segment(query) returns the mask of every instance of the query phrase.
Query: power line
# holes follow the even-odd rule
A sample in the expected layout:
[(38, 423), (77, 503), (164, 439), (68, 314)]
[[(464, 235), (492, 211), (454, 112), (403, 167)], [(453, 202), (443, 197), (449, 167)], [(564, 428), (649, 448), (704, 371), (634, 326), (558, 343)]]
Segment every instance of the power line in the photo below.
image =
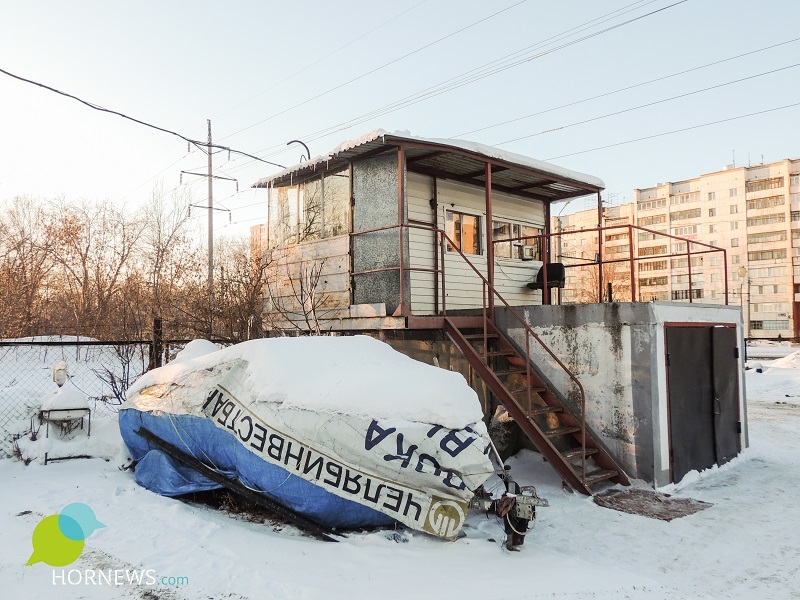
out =
[(474, 133), (498, 127), (504, 125), (516, 122), (565, 108), (626, 91), (679, 76), (688, 73), (714, 66), (740, 58), (799, 41), (799, 37), (734, 56), (677, 72), (601, 94), (547, 109), (512, 119), (464, 132), (454, 136), (458, 138)]
[(248, 103), (308, 70), (328, 58), (334, 55), (357, 42), (418, 7), (428, 0), (423, 0), (416, 4), (382, 23), (358, 37), (328, 53), (315, 61), (296, 71), (246, 100), (240, 103), (220, 114), (217, 118), (226, 115), (240, 107)]
[[(540, 47), (549, 41), (556, 41), (572, 32), (578, 33), (590, 28), (592, 23), (599, 24), (610, 20), (616, 13), (625, 14), (637, 8), (644, 0), (638, 1), (615, 10), (532, 45), (490, 62), (429, 88), (378, 109), (319, 131), (300, 136), (304, 139), (317, 140), (375, 117), (390, 113), (480, 79), (546, 55), (663, 11), (688, 1), (682, 0), (596, 32), (533, 56), (528, 56), (512, 64), (502, 66), (491, 71), (480, 73), (488, 67), (517, 56), (532, 49)], [(278, 148), (281, 149), (267, 156), (273, 156), (287, 151), (282, 145), (269, 147), (257, 152), (264, 152)], [(658, 0), (650, 0), (638, 8), (651, 4)], [(238, 168), (244, 168), (248, 162)]]
[(262, 206), (264, 205), (268, 202), (265, 198), (264, 200), (246, 205), (238, 207), (236, 207), (230, 210), (241, 210), (257, 206)]
[(520, 0), (514, 4), (489, 15), (462, 28), (435, 40), (399, 57), (361, 74), (299, 103), (293, 105), (279, 112), (273, 114), (259, 121), (228, 135), (222, 139), (227, 139), (279, 116), (322, 97), (328, 94), (407, 58), (428, 48), (480, 24), (528, 1), (526, 0)]
[[(652, 0), (637, 8), (645, 0), (638, 0), (636, 2), (605, 14), (536, 43), (462, 73), (389, 104), (324, 130), (305, 135), (304, 138), (319, 139), (320, 134), (325, 134), (343, 130), (370, 119), (387, 114), (458, 88), (478, 80), (517, 66), (558, 50), (566, 46), (558, 47), (534, 56), (519, 57), (527, 52), (553, 44), (560, 40), (610, 20), (614, 18), (656, 2), (658, 0)], [(580, 39), (571, 43), (584, 41)], [(617, 27), (626, 24), (621, 22)]]
[(234, 153), (281, 168), (286, 168), (282, 165), (271, 162), (250, 154), (224, 146), (194, 140), (176, 132), (152, 124), (111, 109), (108, 109), (42, 83), (38, 82), (19, 76), (0, 68), (0, 72), (15, 79), (28, 83), (74, 100), (88, 107), (98, 111), (115, 115), (143, 126), (175, 136), (201, 149), (214, 149)]
[[(550, 40), (558, 41), (570, 32), (578, 33), (587, 29), (593, 23), (599, 24), (614, 18), (609, 16), (622, 11), (631, 12), (630, 6), (641, 4), (641, 0), (632, 4), (567, 30), (557, 35), (474, 69), (400, 100), (331, 127), (301, 136), (303, 139), (316, 140), (385, 114), (393, 112), (497, 73), (544, 56), (663, 11), (688, 1), (682, 0), (582, 37), (562, 44), (554, 48), (521, 59), (515, 58), (515, 62), (499, 65), (487, 71), (487, 68), (517, 56), (524, 52), (540, 47)], [(264, 152), (277, 147), (273, 146), (258, 152)], [(282, 152), (273, 152), (269, 157)], [(645, 6), (657, 0), (650, 0)]]
[(545, 159), (549, 161), (596, 151), (655, 138), (706, 127), (713, 125), (782, 110), (789, 108), (800, 106), (800, 102), (791, 104), (737, 116), (692, 126), (652, 135), (633, 139), (566, 154)]
[(158, 177), (170, 169), (188, 156), (188, 153), (179, 158), (163, 169), (140, 184), (128, 191), (124, 196), (127, 196), (138, 190), (145, 185), (154, 179)]
[(547, 129), (540, 132), (522, 136), (501, 142), (493, 145), (500, 146), (517, 141), (558, 131), (610, 117), (626, 113), (694, 95), (708, 91), (720, 88), (750, 80), (767, 75), (772, 74), (800, 66), (800, 62), (795, 64), (764, 72), (750, 76), (685, 93), (662, 99), (595, 117), (576, 122), (566, 125)]

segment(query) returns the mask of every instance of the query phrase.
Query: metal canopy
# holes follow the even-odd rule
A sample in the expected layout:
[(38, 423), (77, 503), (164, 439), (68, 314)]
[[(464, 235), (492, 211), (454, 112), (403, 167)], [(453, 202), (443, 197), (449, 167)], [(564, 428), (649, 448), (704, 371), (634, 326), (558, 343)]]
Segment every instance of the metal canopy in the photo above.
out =
[(324, 157), (319, 157), (258, 181), (252, 186), (257, 188), (278, 187), (300, 183), (324, 173), (339, 170), (353, 162), (403, 149), (408, 171), (484, 187), (486, 182), (486, 163), (491, 165), (491, 185), (493, 190), (550, 203), (599, 192), (603, 188), (601, 180), (564, 170), (558, 167), (488, 147), (454, 140), (429, 140), (381, 132), (341, 146)]

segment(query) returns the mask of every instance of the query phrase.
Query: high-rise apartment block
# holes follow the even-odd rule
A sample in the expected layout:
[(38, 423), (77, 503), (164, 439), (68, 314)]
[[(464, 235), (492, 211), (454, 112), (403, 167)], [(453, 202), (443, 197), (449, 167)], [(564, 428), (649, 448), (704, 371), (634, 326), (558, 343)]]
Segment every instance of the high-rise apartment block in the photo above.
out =
[[(723, 170), (683, 181), (660, 183), (653, 187), (634, 190), (635, 202), (603, 210), (603, 240), (597, 239), (598, 212), (593, 210), (552, 218), (552, 232), (565, 234), (553, 242), (553, 253), (568, 266), (566, 287), (562, 292), (562, 302), (596, 301), (598, 287), (590, 279), (598, 279), (597, 266), (577, 266), (597, 262), (597, 254), (601, 251), (604, 263), (617, 260), (604, 266), (603, 281), (611, 283), (615, 300), (631, 299), (631, 276), (637, 300), (687, 301), (718, 304), (724, 302), (727, 288), (729, 303), (743, 306), (746, 336), (754, 338), (800, 338), (800, 160), (787, 160), (746, 167), (729, 166)], [(632, 229), (634, 239), (628, 240), (628, 229), (611, 227), (630, 224), (644, 229)], [(629, 260), (631, 249), (636, 260), (632, 269)], [(712, 250), (709, 246), (725, 249), (725, 253)]]

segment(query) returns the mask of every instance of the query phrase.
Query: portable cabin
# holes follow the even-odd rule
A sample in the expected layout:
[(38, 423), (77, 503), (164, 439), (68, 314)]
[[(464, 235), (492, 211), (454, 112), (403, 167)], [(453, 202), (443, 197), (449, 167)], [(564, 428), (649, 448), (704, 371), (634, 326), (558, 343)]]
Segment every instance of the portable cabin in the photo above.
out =
[[(631, 302), (560, 306), (552, 303), (564, 279), (564, 266), (552, 259), (551, 204), (584, 196), (598, 199), (598, 261), (602, 267), (601, 179), (481, 144), (459, 140), (430, 139), (378, 130), (257, 182), (254, 187), (268, 190), (268, 222), (251, 229), (253, 247), (269, 265), (264, 312), (274, 331), (372, 333), (415, 358), (462, 372), (480, 394), (488, 419), (502, 408), (570, 486), (588, 494), (602, 481), (626, 483), (629, 476), (664, 485), (689, 471), (727, 462), (747, 444), (741, 358), (741, 311), (734, 307)], [(734, 344), (727, 360), (718, 349), (704, 376), (683, 385), (669, 374), (669, 344), (678, 344), (677, 324), (708, 332), (710, 345), (717, 329), (726, 329), (724, 347)], [(693, 429), (692, 410), (709, 413), (702, 426)], [(720, 381), (732, 378), (737, 385), (727, 386), (722, 404), (718, 401)], [(712, 346), (687, 343), (681, 352), (699, 352)], [(597, 268), (598, 299), (603, 297), (603, 268)], [(573, 349), (577, 341), (590, 349), (592, 360)], [(689, 409), (677, 407), (680, 399), (692, 398)], [(698, 451), (694, 433), (705, 438)], [(635, 276), (631, 255), (631, 287)]]

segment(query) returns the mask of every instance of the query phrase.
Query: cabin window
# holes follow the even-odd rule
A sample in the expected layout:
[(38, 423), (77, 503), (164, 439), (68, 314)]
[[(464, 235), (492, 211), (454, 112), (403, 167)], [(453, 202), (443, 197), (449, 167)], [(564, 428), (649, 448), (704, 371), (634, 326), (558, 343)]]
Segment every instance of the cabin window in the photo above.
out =
[(300, 208), (298, 212), (301, 219), (299, 226), (299, 242), (310, 241), (321, 239), (322, 235), (323, 207), (323, 189), (321, 179), (317, 179), (306, 182), (300, 186), (299, 198)]
[(319, 177), (292, 186), (284, 186), (270, 189), (268, 215), (269, 222), (268, 231), (268, 243), (270, 248), (283, 247), (298, 243), (318, 240), (348, 234), (350, 219), (350, 182), (349, 169)]
[(333, 237), (349, 233), (350, 213), (350, 177), (349, 168), (337, 173), (329, 174), (324, 177), (323, 237)]
[(453, 251), (458, 248), (464, 254), (480, 255), (482, 253), (481, 246), (481, 217), (454, 211), (447, 210), (446, 213), (446, 233), (455, 246), (454, 249), (449, 240), (447, 244), (447, 251)]
[(296, 224), (298, 193), (297, 186), (289, 187), (274, 188), (270, 190), (270, 195), (268, 213), (268, 225), (269, 244), (271, 248), (287, 245), (296, 242)]
[[(540, 239), (531, 236), (541, 236), (541, 229), (532, 226), (501, 220), (493, 220), (493, 240), (495, 244), (495, 257), (525, 260), (540, 260)], [(503, 242), (504, 239), (509, 241)]]

